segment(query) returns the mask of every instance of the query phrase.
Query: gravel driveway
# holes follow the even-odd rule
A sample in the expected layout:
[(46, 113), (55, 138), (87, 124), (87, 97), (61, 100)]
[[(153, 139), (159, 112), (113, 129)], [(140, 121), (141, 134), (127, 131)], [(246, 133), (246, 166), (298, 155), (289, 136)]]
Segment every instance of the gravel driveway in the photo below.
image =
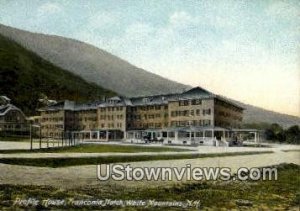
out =
[[(39, 185), (49, 185), (57, 187), (70, 188), (85, 186), (98, 186), (110, 184), (116, 184), (130, 186), (158, 186), (170, 184), (174, 184), (171, 182), (167, 182), (143, 181), (139, 182), (135, 181), (131, 182), (123, 181), (119, 182), (113, 181), (101, 182), (97, 180), (96, 171), (96, 166), (94, 165), (81, 166), (58, 168), (38, 167), (20, 166), (14, 165), (0, 164), (0, 184), (16, 184)], [(300, 153), (297, 151), (285, 152), (278, 150), (273, 153), (252, 155), (234, 156), (207, 158), (189, 159), (175, 160), (155, 161), (139, 162), (125, 163), (131, 165), (131, 167), (174, 167), (181, 168), (189, 164), (193, 167), (230, 167), (234, 173), (239, 167), (259, 167), (279, 164), (280, 163), (294, 163), (300, 165)]]

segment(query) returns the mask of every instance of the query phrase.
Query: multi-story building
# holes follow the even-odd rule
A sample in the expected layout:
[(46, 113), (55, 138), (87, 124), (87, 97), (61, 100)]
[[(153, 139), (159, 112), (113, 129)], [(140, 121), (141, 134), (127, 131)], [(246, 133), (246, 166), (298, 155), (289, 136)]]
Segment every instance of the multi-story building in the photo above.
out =
[(127, 130), (138, 130), (155, 129), (168, 128), (168, 115), (169, 117), (168, 108), (168, 102), (165, 96), (157, 96), (152, 96), (132, 98), (130, 100), (132, 105), (128, 107), (127, 118)]
[[(79, 104), (69, 101), (62, 102), (40, 109), (41, 113), (42, 135), (49, 136), (59, 137), (62, 131), (80, 131), (85, 134), (84, 137), (99, 140), (122, 139), (126, 137), (125, 134), (131, 131), (169, 131), (178, 129), (191, 128), (192, 126), (194, 131), (204, 129), (215, 128), (219, 127), (219, 133), (221, 129), (235, 128), (239, 128), (242, 121), (243, 108), (227, 99), (223, 97), (219, 96), (199, 87), (196, 87), (185, 92), (172, 94), (128, 98), (122, 97), (113, 97), (96, 103), (88, 104)], [(211, 136), (216, 135), (213, 130)]]
[(43, 137), (51, 137), (60, 138), (65, 132), (74, 131), (89, 131), (94, 130), (98, 128), (97, 115), (98, 102), (93, 103), (83, 104), (76, 104), (75, 102), (66, 100), (66, 101), (56, 103), (56, 104), (48, 106), (44, 108), (39, 109), (41, 117), (40, 120), (41, 128)]
[(0, 133), (6, 135), (17, 135), (15, 136), (22, 135), (26, 135), (24, 134), (28, 132), (28, 126), (26, 123), (26, 117), (22, 111), (18, 108), (10, 103), (10, 99), (5, 96), (0, 96)]
[(106, 140), (110, 140), (114, 139), (115, 140), (124, 138), (124, 133), (126, 130), (127, 110), (130, 103), (128, 99), (121, 97), (116, 96), (108, 99), (100, 104), (97, 109), (98, 113), (98, 128), (100, 131), (99, 135), (99, 139)]

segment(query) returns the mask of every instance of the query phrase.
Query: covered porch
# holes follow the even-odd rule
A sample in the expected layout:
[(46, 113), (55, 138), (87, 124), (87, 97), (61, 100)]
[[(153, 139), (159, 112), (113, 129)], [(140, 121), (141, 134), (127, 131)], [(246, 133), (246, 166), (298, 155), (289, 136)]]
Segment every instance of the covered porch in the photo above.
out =
[(144, 141), (144, 137), (148, 134), (146, 134), (145, 130), (130, 130), (125, 132), (125, 137), (124, 142), (133, 143), (147, 143)]
[(165, 130), (167, 131), (162, 133), (165, 140), (163, 144), (173, 144), (194, 145), (219, 146), (242, 146), (245, 138), (249, 137), (253, 137), (252, 141), (256, 144), (260, 142), (260, 131), (255, 129), (238, 129), (209, 126), (201, 127), (189, 126), (191, 127), (173, 128), (169, 128)]
[(192, 145), (217, 146), (242, 146), (245, 139), (245, 134), (252, 134), (254, 143), (259, 143), (260, 138), (258, 130), (252, 129), (232, 129), (220, 127), (209, 126), (199, 127), (192, 126), (188, 127), (174, 127), (162, 129), (157, 129), (135, 130), (126, 131), (125, 136), (125, 142), (132, 143), (159, 143), (167, 145)]
[(90, 131), (79, 131), (73, 132), (75, 138), (77, 139), (77, 138), (83, 141), (113, 141), (122, 140), (124, 137), (124, 132), (120, 130), (94, 130)]
[(168, 128), (165, 130), (164, 137), (165, 139), (164, 144), (195, 145), (196, 145), (219, 146), (220, 144), (221, 137), (230, 137), (230, 130), (229, 130), (225, 128), (209, 126), (204, 127), (200, 127), (190, 126), (191, 127), (172, 128)]
[(217, 127), (195, 127), (179, 127), (160, 129), (133, 130), (127, 131), (125, 137), (125, 142), (132, 143), (159, 143), (164, 144), (185, 145), (210, 145), (215, 146), (219, 144), (216, 141), (216, 136), (230, 137), (230, 132), (228, 129)]

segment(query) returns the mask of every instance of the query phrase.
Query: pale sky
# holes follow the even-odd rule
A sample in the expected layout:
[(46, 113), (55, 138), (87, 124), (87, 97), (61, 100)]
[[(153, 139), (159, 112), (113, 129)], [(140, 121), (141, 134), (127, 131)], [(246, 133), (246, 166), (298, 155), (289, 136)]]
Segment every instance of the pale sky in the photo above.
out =
[(79, 0), (59, 1), (17, 0), (0, 0), (0, 23), (30, 31), (63, 36), (77, 39), (89, 43), (106, 50), (124, 59), (137, 66), (170, 79), (193, 86), (201, 86), (213, 92), (251, 104), (279, 112), (300, 116), (300, 0), (283, 1), (277, 0), (241, 0), (237, 1), (223, 0), (193, 0), (176, 1), (172, 0), (97, 0), (91, 1)]

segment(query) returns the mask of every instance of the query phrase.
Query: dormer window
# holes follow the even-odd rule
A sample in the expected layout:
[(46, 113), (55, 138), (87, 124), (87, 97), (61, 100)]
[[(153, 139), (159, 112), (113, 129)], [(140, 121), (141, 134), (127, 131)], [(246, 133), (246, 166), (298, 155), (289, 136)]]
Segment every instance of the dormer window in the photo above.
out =
[(121, 98), (117, 96), (114, 97), (108, 99), (108, 101), (109, 104), (116, 104), (120, 102), (121, 102)]
[(191, 104), (194, 105), (201, 105), (201, 103), (202, 103), (200, 99), (195, 99), (191, 101)]
[(143, 98), (143, 102), (146, 103), (150, 102), (150, 99), (148, 98)]

